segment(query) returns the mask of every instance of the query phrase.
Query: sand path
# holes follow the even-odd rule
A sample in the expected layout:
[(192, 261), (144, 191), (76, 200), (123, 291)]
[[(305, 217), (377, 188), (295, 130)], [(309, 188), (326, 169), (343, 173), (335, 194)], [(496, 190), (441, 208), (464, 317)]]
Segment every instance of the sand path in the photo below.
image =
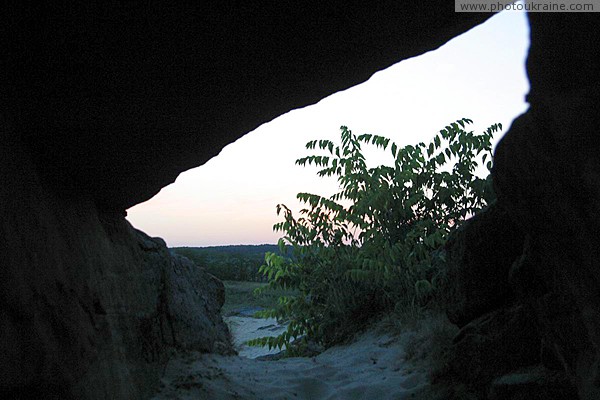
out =
[[(404, 347), (409, 335), (390, 336), (375, 328), (359, 336), (352, 344), (331, 348), (316, 357), (308, 358), (291, 358), (274, 361), (261, 361), (241, 356), (226, 356), (188, 353), (170, 361), (165, 371), (161, 392), (155, 396), (153, 400), (174, 399), (343, 399), (365, 399), (369, 400), (384, 399), (411, 399), (413, 394), (428, 384), (425, 373), (412, 367), (404, 361)], [(256, 331), (257, 320), (249, 321), (245, 331), (243, 319), (238, 319), (233, 333)], [(270, 326), (274, 321), (266, 321)]]
[(260, 308), (249, 308), (238, 313), (238, 315), (223, 317), (229, 328), (232, 336), (234, 347), (240, 356), (250, 358), (254, 358), (265, 355), (278, 353), (280, 350), (276, 348), (270, 350), (266, 347), (249, 346), (245, 344), (248, 340), (256, 338), (268, 336), (277, 336), (282, 333), (287, 329), (287, 324), (279, 324), (275, 318), (253, 318), (252, 316)]

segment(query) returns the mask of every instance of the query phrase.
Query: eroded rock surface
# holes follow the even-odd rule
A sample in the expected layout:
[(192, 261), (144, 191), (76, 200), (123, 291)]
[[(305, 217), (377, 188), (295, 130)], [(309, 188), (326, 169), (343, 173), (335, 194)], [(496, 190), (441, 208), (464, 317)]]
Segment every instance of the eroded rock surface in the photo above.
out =
[(5, 124), (1, 132), (3, 154), (0, 167), (0, 238), (1, 269), (0, 273), (0, 393), (2, 398), (111, 399), (146, 399), (158, 388), (158, 378), (171, 352), (176, 349), (189, 349), (203, 352), (216, 351), (231, 352), (227, 329), (219, 314), (223, 299), (223, 284), (185, 259), (171, 257), (163, 241), (151, 238), (132, 228), (122, 215), (99, 212), (93, 201), (79, 197), (61, 197), (46, 189), (38, 176), (26, 150)]
[[(495, 266), (487, 278), (482, 274), (473, 274), (473, 281), (490, 290), (485, 298), (488, 302), (510, 288), (510, 307), (522, 307), (524, 314), (521, 322), (506, 321), (514, 332), (534, 331), (528, 340), (532, 347), (539, 347), (539, 364), (530, 366), (531, 371), (542, 370), (547, 379), (525, 374), (522, 384), (510, 384), (517, 372), (505, 378), (497, 377), (491, 388), (491, 398), (545, 398), (549, 392), (564, 393), (565, 398), (600, 399), (600, 239), (600, 142), (596, 137), (600, 119), (600, 36), (597, 17), (592, 14), (534, 14), (529, 15), (531, 30), (531, 45), (527, 65), (531, 88), (529, 96), (530, 110), (515, 120), (497, 148), (493, 176), (499, 206), (506, 210), (507, 226), (515, 225), (523, 232), (521, 253), (513, 263), (507, 259)], [(489, 255), (499, 262), (503, 258), (472, 245), (478, 254), (455, 264), (459, 276), (475, 271), (470, 260), (477, 260), (480, 269), (489, 264), (485, 257)], [(468, 304), (476, 305), (481, 302), (465, 301), (466, 296), (461, 296), (448, 306), (449, 315), (460, 325), (470, 316)], [(493, 339), (494, 334), (483, 334), (484, 340), (457, 351), (454, 356), (459, 360), (467, 350), (482, 357), (494, 348), (483, 342)], [(515, 355), (526, 355), (526, 349), (518, 350), (509, 343), (494, 343), (496, 351), (504, 350)], [(503, 310), (505, 306), (469, 323), (475, 327), (483, 328), (481, 321)], [(473, 236), (481, 229), (476, 218), (464, 228)], [(513, 252), (514, 248), (501, 241), (499, 251)], [(455, 290), (460, 292), (465, 285), (465, 279), (459, 278)], [(497, 230), (499, 221), (490, 221), (489, 232)]]
[(497, 310), (486, 314), (476, 319), (461, 329), (455, 338), (452, 350), (454, 354), (451, 359), (450, 366), (453, 374), (463, 382), (467, 382), (480, 393), (486, 393), (493, 379), (520, 368), (536, 365), (540, 362), (540, 336), (535, 322), (525, 308), (521, 305)]
[(565, 371), (577, 388), (581, 399), (600, 399), (600, 156), (600, 142), (597, 137), (600, 124), (600, 36), (597, 17), (592, 14), (529, 14), (532, 39), (527, 66), (531, 83), (530, 110), (514, 122), (497, 149), (494, 178), (499, 200), (527, 235), (528, 249), (521, 262), (515, 284), (520, 286), (527, 303), (531, 304), (545, 341), (562, 363)]
[(509, 304), (513, 297), (513, 290), (509, 283), (509, 273), (511, 264), (522, 255), (524, 238), (519, 226), (512, 221), (506, 211), (494, 203), (485, 210), (470, 219), (468, 223), (452, 235), (446, 246), (446, 257), (445, 286), (441, 291), (447, 305), (447, 314), (451, 322), (461, 327), (484, 314)]

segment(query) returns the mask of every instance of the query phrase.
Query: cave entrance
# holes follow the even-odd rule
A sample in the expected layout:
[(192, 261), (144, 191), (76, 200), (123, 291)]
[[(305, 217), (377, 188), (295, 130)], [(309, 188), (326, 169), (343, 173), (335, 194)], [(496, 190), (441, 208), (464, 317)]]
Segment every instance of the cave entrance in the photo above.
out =
[(505, 132), (513, 119), (528, 108), (525, 97), (529, 89), (524, 64), (529, 43), (525, 13), (507, 12), (497, 15), (434, 51), (401, 62), (375, 74), (367, 82), (330, 96), (311, 106), (291, 111), (249, 133), (223, 149), (221, 153), (202, 166), (182, 173), (174, 183), (164, 188), (155, 197), (128, 210), (128, 219), (135, 226), (153, 236), (163, 237), (170, 246), (213, 246), (220, 245), (276, 243), (279, 236), (271, 230), (276, 221), (275, 204), (282, 203), (292, 207), (297, 204), (296, 195), (299, 191), (327, 193), (335, 189), (336, 181), (317, 179), (312, 168), (300, 168), (293, 161), (307, 153), (303, 146), (311, 139), (339, 140), (339, 126), (346, 125), (356, 133), (371, 133), (389, 137), (401, 144), (411, 144), (428, 140), (448, 123), (464, 117), (473, 119), (475, 132), (495, 122), (502, 122)]
[(371, 331), (352, 344), (331, 349), (315, 358), (290, 359), (279, 364), (271, 364), (251, 359), (276, 359), (278, 350), (258, 350), (242, 344), (248, 339), (277, 335), (285, 331), (286, 323), (273, 319), (261, 320), (254, 318), (254, 313), (275, 305), (279, 295), (295, 295), (293, 290), (257, 300), (252, 294), (254, 289), (264, 284), (258, 271), (266, 252), (277, 252), (276, 242), (281, 235), (272, 231), (273, 224), (280, 221), (275, 212), (276, 203), (285, 203), (298, 212), (296, 194), (300, 191), (325, 194), (334, 192), (337, 185), (335, 179), (316, 179), (313, 169), (296, 167), (294, 160), (305, 154), (304, 144), (311, 139), (337, 140), (340, 125), (346, 125), (357, 133), (369, 133), (386, 136), (402, 145), (427, 141), (448, 123), (464, 117), (474, 119), (473, 131), (480, 131), (491, 124), (501, 122), (506, 132), (513, 119), (528, 108), (525, 98), (529, 88), (524, 65), (528, 47), (528, 28), (525, 14), (505, 11), (436, 50), (401, 62), (373, 75), (367, 82), (330, 96), (311, 106), (291, 111), (264, 125), (224, 148), (221, 154), (199, 168), (182, 173), (175, 183), (165, 188), (154, 198), (128, 210), (128, 220), (149, 234), (162, 236), (171, 247), (225, 281), (227, 297), (224, 312), (242, 358), (216, 356), (176, 362), (170, 366), (171, 385), (165, 391), (197, 390), (201, 393), (213, 392), (246, 398), (325, 398), (333, 394), (347, 393), (348, 398), (382, 398), (392, 395), (402, 398), (426, 383), (425, 374), (409, 370), (401, 361), (410, 352), (420, 352), (410, 347), (424, 344), (414, 339), (415, 335), (427, 335), (444, 325), (434, 317), (410, 332), (395, 336), (385, 333)]

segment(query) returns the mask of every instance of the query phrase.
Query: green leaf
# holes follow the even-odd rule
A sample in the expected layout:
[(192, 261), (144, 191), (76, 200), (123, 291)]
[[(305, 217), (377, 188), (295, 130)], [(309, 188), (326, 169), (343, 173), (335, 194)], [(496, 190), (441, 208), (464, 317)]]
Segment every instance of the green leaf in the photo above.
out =
[(430, 156), (433, 154), (434, 150), (434, 145), (432, 142), (429, 146), (428, 150), (427, 151), (427, 155)]
[(286, 249), (284, 240), (281, 237), (278, 241), (278, 247), (281, 254), (285, 254), (286, 253)]

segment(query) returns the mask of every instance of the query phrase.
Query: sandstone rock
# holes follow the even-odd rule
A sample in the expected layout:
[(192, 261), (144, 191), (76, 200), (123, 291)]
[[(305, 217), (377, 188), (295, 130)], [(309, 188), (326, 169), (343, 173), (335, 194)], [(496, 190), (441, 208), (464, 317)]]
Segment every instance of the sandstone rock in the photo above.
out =
[(222, 344), (230, 342), (228, 329), (221, 317), (220, 311), (225, 299), (225, 290), (222, 282), (198, 267), (191, 261), (181, 256), (173, 256), (168, 275), (168, 307), (172, 325), (174, 345), (181, 349), (208, 352), (225, 352), (225, 354), (234, 354), (231, 345), (223, 348)]
[(487, 392), (488, 386), (494, 378), (518, 368), (538, 364), (540, 355), (540, 339), (535, 322), (531, 320), (531, 316), (521, 305), (512, 308), (498, 310), (487, 314), (473, 321), (461, 329), (455, 338), (454, 343), (448, 354), (448, 359), (450, 374), (460, 382), (467, 383), (482, 392)]
[(497, 205), (493, 204), (469, 220), (451, 236), (446, 246), (446, 262), (444, 282), (440, 291), (446, 311), (450, 321), (461, 327), (483, 314), (504, 306), (512, 300), (513, 292), (509, 283), (509, 271), (512, 264), (522, 253), (523, 243), (523, 235), (519, 227), (513, 223), (507, 213)]
[(592, 15), (560, 14), (529, 14), (532, 41), (527, 66), (532, 89), (529, 95), (530, 109), (515, 121), (497, 148), (493, 175), (499, 202), (527, 234), (528, 252), (515, 276), (515, 282), (536, 314), (547, 347), (552, 350), (577, 389), (581, 399), (600, 399), (600, 269), (597, 264), (600, 259), (600, 146), (597, 132), (600, 120), (600, 32), (597, 28), (598, 18)]
[(171, 257), (163, 241), (151, 238), (133, 229), (121, 214), (99, 212), (93, 201), (84, 197), (64, 197), (47, 190), (40, 180), (23, 145), (3, 125), (0, 132), (3, 154), (0, 158), (0, 202), (0, 251), (2, 255), (0, 273), (0, 393), (2, 398), (113, 399), (146, 399), (157, 389), (162, 368), (173, 350), (182, 349), (231, 351), (227, 329), (219, 314), (224, 288), (216, 279), (182, 259)]

